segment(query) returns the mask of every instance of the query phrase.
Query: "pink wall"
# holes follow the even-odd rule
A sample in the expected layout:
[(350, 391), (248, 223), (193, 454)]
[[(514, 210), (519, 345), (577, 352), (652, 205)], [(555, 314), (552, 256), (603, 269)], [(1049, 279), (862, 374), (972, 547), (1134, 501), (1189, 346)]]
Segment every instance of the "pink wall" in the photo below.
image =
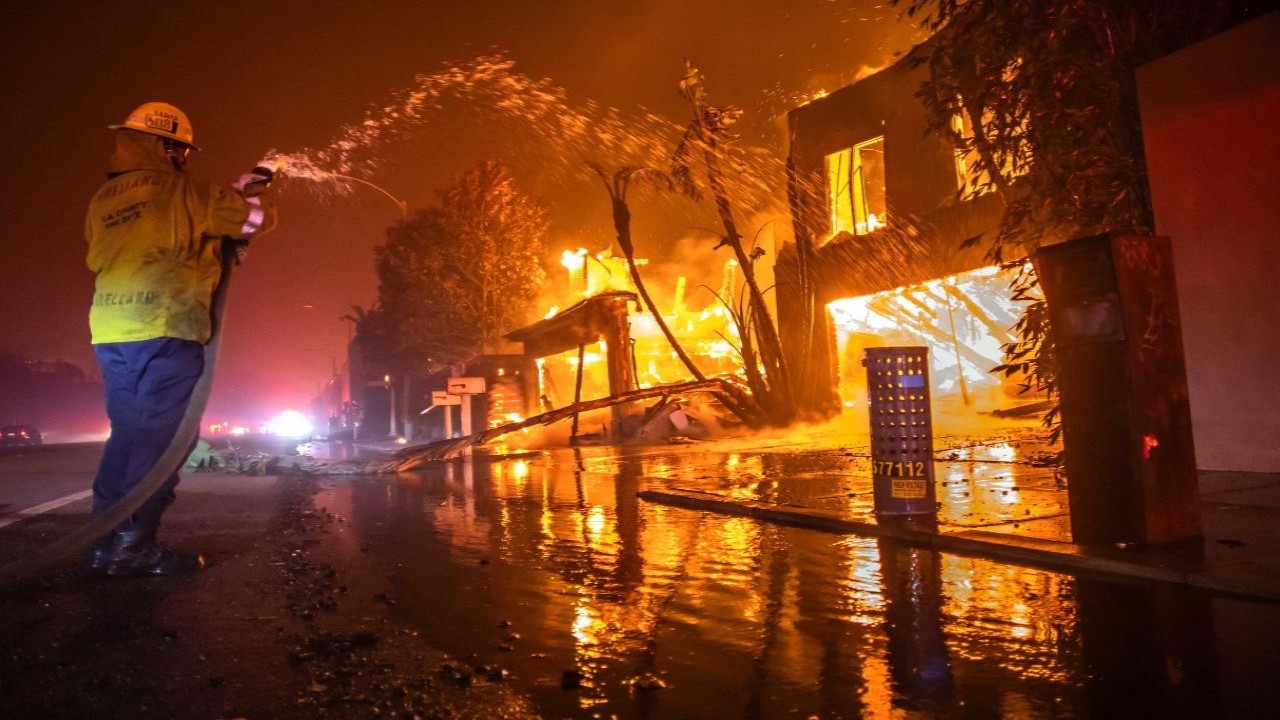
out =
[(1274, 12), (1138, 69), (1138, 78), (1145, 144), (1152, 188), (1157, 233), (1172, 237), (1184, 338), (1197, 462), (1199, 469), (1280, 472), (1280, 12)]

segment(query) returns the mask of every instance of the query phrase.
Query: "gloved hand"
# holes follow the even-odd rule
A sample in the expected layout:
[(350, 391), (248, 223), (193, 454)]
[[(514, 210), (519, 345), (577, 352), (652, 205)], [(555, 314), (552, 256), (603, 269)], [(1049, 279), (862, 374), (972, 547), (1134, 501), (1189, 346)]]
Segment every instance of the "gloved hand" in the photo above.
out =
[(241, 175), (239, 179), (231, 184), (242, 196), (251, 197), (260, 194), (266, 190), (274, 176), (272, 170), (258, 165), (250, 171)]

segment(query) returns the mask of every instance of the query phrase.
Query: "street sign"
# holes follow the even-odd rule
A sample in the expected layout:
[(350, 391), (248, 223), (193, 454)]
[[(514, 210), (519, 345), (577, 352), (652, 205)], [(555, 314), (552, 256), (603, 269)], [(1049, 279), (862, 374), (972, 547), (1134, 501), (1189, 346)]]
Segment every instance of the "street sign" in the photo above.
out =
[(446, 406), (461, 405), (462, 399), (460, 395), (451, 394), (446, 391), (431, 391), (431, 402), (432, 406)]
[(452, 377), (447, 379), (447, 383), (446, 387), (447, 393), (455, 395), (472, 395), (485, 393), (486, 389), (485, 379), (482, 377)]

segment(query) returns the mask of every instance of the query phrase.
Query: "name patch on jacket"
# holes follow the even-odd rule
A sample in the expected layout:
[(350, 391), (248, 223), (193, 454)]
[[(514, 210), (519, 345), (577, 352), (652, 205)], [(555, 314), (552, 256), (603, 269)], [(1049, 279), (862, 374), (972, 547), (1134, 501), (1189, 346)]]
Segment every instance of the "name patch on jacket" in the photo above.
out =
[(95, 293), (93, 300), (93, 306), (114, 306), (139, 304), (144, 305), (153, 304), (160, 298), (160, 292), (152, 290), (116, 293), (103, 292)]
[(142, 211), (147, 205), (147, 201), (139, 201), (108, 213), (101, 218), (104, 227), (110, 229), (127, 223), (142, 217)]

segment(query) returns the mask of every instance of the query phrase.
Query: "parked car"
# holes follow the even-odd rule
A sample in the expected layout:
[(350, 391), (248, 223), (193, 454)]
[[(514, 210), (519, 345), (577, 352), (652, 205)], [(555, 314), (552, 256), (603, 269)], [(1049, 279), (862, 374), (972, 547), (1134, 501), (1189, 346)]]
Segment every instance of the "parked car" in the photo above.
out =
[(25, 446), (42, 444), (42, 436), (39, 430), (31, 425), (7, 425), (0, 428), (0, 446)]

